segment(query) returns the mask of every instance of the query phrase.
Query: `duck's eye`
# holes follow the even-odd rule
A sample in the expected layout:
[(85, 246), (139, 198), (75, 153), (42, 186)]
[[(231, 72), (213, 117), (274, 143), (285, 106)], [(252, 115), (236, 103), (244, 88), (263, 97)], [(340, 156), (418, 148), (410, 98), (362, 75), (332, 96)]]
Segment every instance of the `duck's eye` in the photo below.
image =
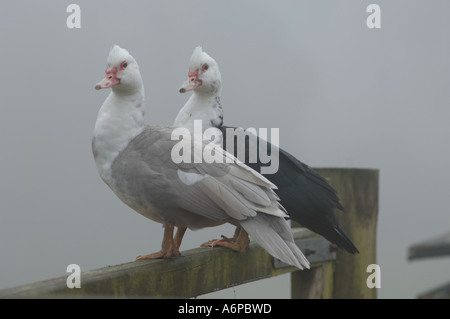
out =
[(205, 64), (202, 65), (202, 70), (205, 71), (209, 69), (209, 65), (205, 63)]
[(122, 69), (120, 70), (124, 70), (127, 66), (128, 65), (126, 61), (123, 61), (121, 64), (120, 68)]

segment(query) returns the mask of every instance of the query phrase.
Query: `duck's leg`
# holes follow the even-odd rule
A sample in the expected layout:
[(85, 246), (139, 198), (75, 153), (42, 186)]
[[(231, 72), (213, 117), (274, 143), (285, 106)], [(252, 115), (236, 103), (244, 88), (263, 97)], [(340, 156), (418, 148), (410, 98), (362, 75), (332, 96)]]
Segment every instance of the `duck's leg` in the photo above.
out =
[(182, 240), (187, 228), (188, 227), (178, 227), (174, 239), (174, 255), (179, 256), (181, 255), (179, 249), (179, 248), (181, 245)]
[(175, 253), (175, 246), (173, 237), (173, 233), (174, 225), (171, 223), (167, 223), (169, 224), (164, 225), (164, 234), (162, 244), (162, 248), (160, 251), (140, 256), (137, 257), (136, 260), (149, 259), (172, 258), (170, 257), (177, 256)]

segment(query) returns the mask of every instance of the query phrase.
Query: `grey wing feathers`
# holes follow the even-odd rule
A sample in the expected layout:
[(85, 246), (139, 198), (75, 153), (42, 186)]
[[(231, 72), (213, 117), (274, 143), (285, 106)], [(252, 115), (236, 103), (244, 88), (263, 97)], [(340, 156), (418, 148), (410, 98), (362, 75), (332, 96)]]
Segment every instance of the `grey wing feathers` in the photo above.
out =
[[(229, 217), (238, 220), (242, 220), (256, 215), (256, 212), (261, 212), (281, 217), (287, 217), (281, 205), (277, 202), (275, 194), (272, 189), (262, 187), (256, 184), (237, 178), (232, 174), (233, 170), (230, 170), (229, 174), (219, 177), (207, 176), (197, 182), (186, 187), (185, 196), (177, 199), (182, 207), (191, 196), (201, 199), (205, 197), (215, 204)], [(194, 213), (200, 214), (206, 217), (210, 217), (211, 211), (201, 209), (201, 203), (190, 202), (190, 206)], [(193, 172), (192, 168), (189, 172)]]
[[(233, 155), (226, 152), (220, 147), (216, 146), (215, 158), (219, 162), (208, 163), (204, 162), (198, 163), (186, 163), (176, 164), (168, 158), (162, 161), (171, 166), (177, 170), (178, 180), (172, 182), (184, 183), (180, 188), (185, 190), (182, 194), (190, 196), (180, 196), (177, 201), (180, 205), (189, 202), (189, 207), (193, 209), (193, 213), (199, 214), (205, 217), (217, 218), (221, 215), (209, 210), (204, 210), (205, 205), (193, 201), (188, 197), (193, 197), (199, 200), (206, 197), (219, 207), (230, 217), (237, 220), (241, 220), (246, 218), (255, 216), (257, 211), (282, 217), (288, 217), (284, 209), (278, 202), (278, 197), (274, 191), (275, 185), (258, 173), (244, 164), (236, 161)], [(200, 145), (194, 141), (192, 154), (197, 151), (206, 144)], [(180, 175), (185, 177), (188, 173), (191, 178), (190, 182), (180, 179)], [(225, 157), (234, 159), (234, 163), (228, 163), (223, 159)], [(164, 157), (168, 157), (169, 151), (164, 152), (158, 152)], [(173, 128), (168, 127), (166, 135), (170, 133)], [(164, 131), (163, 128), (159, 128), (160, 133)], [(165, 145), (173, 145), (166, 142)]]
[(302, 269), (311, 267), (307, 259), (295, 243), (287, 221), (281, 218), (265, 214), (259, 214), (254, 218), (248, 219), (240, 222), (241, 226), (245, 229), (252, 239), (258, 243), (268, 252), (273, 256), (283, 261), (284, 262)]

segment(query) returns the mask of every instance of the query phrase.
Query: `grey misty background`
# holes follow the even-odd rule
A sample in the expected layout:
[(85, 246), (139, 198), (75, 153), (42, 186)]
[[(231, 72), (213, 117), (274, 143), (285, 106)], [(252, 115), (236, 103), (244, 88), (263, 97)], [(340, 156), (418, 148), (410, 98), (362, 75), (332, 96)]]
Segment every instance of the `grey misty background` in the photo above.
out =
[[(449, 257), (407, 263), (407, 246), (448, 231), (450, 227), (448, 204), (450, 185), (449, 115), (450, 49), (448, 40), (450, 1), (376, 1), (381, 7), (381, 30), (371, 30), (366, 27), (368, 1), (175, 1), (75, 1), (81, 8), (81, 29), (69, 30), (66, 25), (68, 1), (9, 1), (4, 3), (0, 15), (1, 66), (0, 83), (1, 114), (0, 119), (0, 289), (65, 275), (67, 265), (75, 263), (85, 270), (131, 261), (138, 255), (159, 250), (162, 237), (162, 227), (134, 212), (119, 201), (98, 176), (91, 152), (91, 138), (97, 112), (109, 92), (96, 92), (93, 87), (103, 77), (109, 48), (115, 44), (127, 48), (139, 62), (146, 89), (147, 119), (148, 124), (170, 124), (189, 95), (177, 93), (187, 74), (188, 61), (195, 46), (200, 45), (219, 62), (223, 80), (222, 102), (225, 112), (225, 124), (245, 127), (280, 128), (280, 145), (305, 163), (315, 167), (380, 168), (380, 203), (377, 250), (381, 274), (380, 298), (409, 298), (448, 281), (450, 265)], [(213, 297), (289, 298), (289, 276), (281, 276), (207, 295)], [(181, 250), (195, 248), (205, 240), (232, 233), (233, 226), (221, 226), (187, 233)]]

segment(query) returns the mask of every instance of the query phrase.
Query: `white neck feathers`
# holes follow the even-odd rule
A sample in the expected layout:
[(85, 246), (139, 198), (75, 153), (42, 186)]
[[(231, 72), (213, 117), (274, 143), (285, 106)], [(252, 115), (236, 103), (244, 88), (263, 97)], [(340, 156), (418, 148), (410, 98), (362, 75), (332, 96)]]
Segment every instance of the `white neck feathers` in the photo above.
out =
[(187, 128), (189, 131), (193, 132), (194, 126), (194, 120), (202, 120), (202, 126), (203, 130), (212, 127), (222, 127), (223, 111), (220, 102), (220, 95), (210, 95), (198, 94), (195, 90), (193, 94), (179, 112), (174, 122), (174, 126)]
[(98, 113), (92, 143), (92, 148), (99, 173), (104, 181), (108, 183), (111, 173), (110, 171), (112, 162), (129, 143), (134, 138), (141, 133), (144, 127), (144, 118), (145, 114), (144, 107), (144, 90), (143, 87), (139, 90), (131, 95), (123, 95), (112, 91), (107, 98)]

